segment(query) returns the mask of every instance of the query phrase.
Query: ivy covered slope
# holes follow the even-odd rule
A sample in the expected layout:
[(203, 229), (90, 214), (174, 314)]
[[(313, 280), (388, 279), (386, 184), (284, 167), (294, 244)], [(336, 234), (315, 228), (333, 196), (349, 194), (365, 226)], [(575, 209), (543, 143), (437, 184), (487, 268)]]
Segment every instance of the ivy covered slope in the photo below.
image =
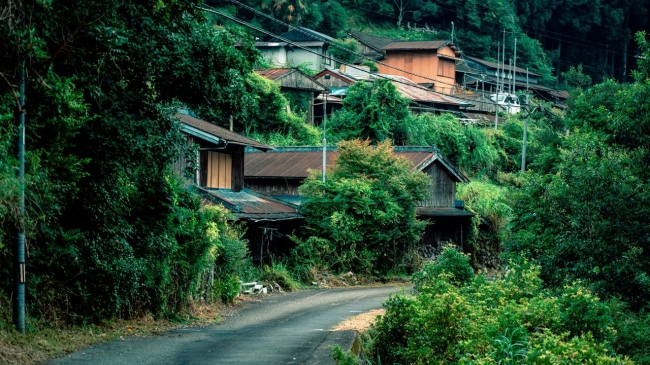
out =
[(11, 290), (12, 266), (12, 242), (16, 232), (16, 182), (14, 176), (17, 130), (14, 115), (16, 109), (17, 71), (21, 57), (25, 58), (26, 71), (27, 149), (27, 228), (29, 260), (28, 302), (30, 315), (58, 316), (69, 319), (125, 317), (148, 311), (156, 313), (181, 307), (193, 291), (197, 275), (214, 243), (205, 233), (215, 216), (199, 211), (199, 202), (185, 192), (168, 167), (178, 155), (181, 137), (177, 123), (171, 118), (178, 102), (202, 112), (240, 110), (246, 91), (246, 79), (258, 54), (247, 37), (206, 25), (195, 7), (199, 1), (135, 1), (27, 0), (0, 4), (3, 19), (0, 26), (0, 233), (4, 247), (0, 246), (0, 284), (3, 290)]

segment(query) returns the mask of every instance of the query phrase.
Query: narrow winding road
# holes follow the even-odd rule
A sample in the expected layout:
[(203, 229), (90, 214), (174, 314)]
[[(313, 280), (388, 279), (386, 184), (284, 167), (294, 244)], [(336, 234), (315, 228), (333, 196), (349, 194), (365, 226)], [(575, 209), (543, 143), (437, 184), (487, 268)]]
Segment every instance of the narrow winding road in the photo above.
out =
[(112, 341), (96, 345), (49, 362), (53, 365), (84, 364), (100, 365), (133, 364), (250, 364), (334, 364), (329, 355), (329, 345), (349, 342), (353, 336), (350, 331), (337, 332), (329, 330), (346, 318), (374, 309), (381, 308), (381, 303), (387, 299), (390, 293), (397, 293), (402, 289), (395, 287), (377, 287), (372, 288), (355, 288), (308, 290), (266, 297), (258, 302), (248, 303), (231, 316), (227, 316), (221, 323), (205, 327), (174, 330), (151, 338), (128, 338), (123, 341)]

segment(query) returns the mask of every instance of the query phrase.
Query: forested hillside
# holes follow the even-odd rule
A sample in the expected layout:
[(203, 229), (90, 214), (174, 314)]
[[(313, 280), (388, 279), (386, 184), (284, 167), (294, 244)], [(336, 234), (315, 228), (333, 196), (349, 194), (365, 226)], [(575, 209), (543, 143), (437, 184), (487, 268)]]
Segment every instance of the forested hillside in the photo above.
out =
[[(624, 82), (631, 81), (631, 72), (640, 53), (632, 37), (638, 31), (647, 29), (649, 2), (641, 0), (613, 1), (550, 0), (500, 1), (420, 0), (384, 1), (339, 0), (321, 1), (295, 0), (286, 1), (274, 0), (255, 1), (240, 0), (244, 4), (292, 25), (300, 25), (336, 37), (342, 37), (350, 30), (359, 30), (372, 34), (412, 40), (417, 39), (435, 40), (450, 39), (467, 55), (487, 59), (497, 60), (497, 42), (503, 42), (505, 29), (506, 54), (512, 54), (515, 36), (517, 40), (517, 65), (524, 68), (528, 67), (541, 75), (547, 84), (563, 83), (562, 73), (581, 65), (594, 82), (600, 82), (607, 78)], [(208, 0), (206, 4), (220, 8), (275, 34), (282, 34), (287, 28), (230, 0)], [(261, 39), (269, 39), (267, 35), (255, 33)], [(216, 18), (215, 22), (223, 24), (225, 20)]]

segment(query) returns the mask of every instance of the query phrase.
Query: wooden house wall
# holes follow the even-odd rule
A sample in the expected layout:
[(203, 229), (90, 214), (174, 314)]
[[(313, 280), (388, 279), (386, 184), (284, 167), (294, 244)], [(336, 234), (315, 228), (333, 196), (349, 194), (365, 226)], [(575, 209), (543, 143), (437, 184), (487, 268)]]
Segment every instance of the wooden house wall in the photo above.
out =
[(211, 188), (219, 188), (230, 189), (232, 186), (232, 155), (225, 153), (211, 151), (207, 151), (207, 168), (206, 187)]
[[(389, 65), (410, 72), (408, 73), (397, 70), (393, 68), (378, 64), (379, 73), (406, 77), (416, 83), (430, 83), (434, 80), (442, 81), (435, 84), (435, 90), (440, 92), (451, 93), (455, 84), (455, 64), (453, 60), (448, 60), (437, 56), (438, 52), (453, 57), (453, 51), (448, 47), (444, 47), (437, 51), (433, 50), (409, 51), (407, 50), (387, 52), (385, 60), (381, 61)], [(439, 73), (439, 63), (442, 61), (444, 66)], [(426, 77), (415, 76), (411, 73), (422, 75)]]
[(298, 189), (304, 179), (267, 178), (246, 178), (245, 183), (248, 188), (266, 195), (289, 195), (296, 196), (300, 195)]
[(456, 184), (452, 176), (443, 169), (439, 162), (436, 161), (423, 171), (425, 173), (431, 177), (432, 184), (431, 189), (431, 197), (427, 200), (420, 202), (419, 206), (436, 207), (454, 207)]
[[(176, 160), (172, 164), (172, 171), (180, 176), (184, 182), (184, 184), (186, 187), (194, 183), (194, 178), (193, 176), (189, 178), (186, 175), (187, 170), (191, 165), (191, 161), (187, 160), (184, 154), (184, 146), (179, 145), (178, 150), (178, 156)], [(194, 145), (194, 137), (186, 135), (186, 140), (188, 145)]]

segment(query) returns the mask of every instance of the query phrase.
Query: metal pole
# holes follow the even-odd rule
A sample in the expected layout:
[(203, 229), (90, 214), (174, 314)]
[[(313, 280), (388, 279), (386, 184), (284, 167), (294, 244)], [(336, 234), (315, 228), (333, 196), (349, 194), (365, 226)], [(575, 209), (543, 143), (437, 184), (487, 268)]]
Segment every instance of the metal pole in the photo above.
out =
[(526, 117), (524, 121), (522, 148), (522, 150), (521, 171), (524, 172), (526, 167), (526, 155), (527, 133), (527, 126), (529, 117), (532, 111), (530, 113), (526, 107), (525, 109), (527, 113)]
[(516, 57), (517, 43), (517, 39), (515, 36), (514, 43), (514, 51), (513, 70), (513, 84), (512, 93), (514, 96), (516, 89)]
[(16, 293), (14, 307), (14, 323), (16, 328), (21, 334), (25, 334), (25, 276), (26, 272), (25, 263), (25, 167), (25, 72), (25, 55), (21, 53), (18, 74), (20, 84), (19, 107), (17, 119), (19, 124), (18, 151), (19, 168), (17, 174), (19, 182), (19, 230), (17, 235), (15, 263), (15, 287)]
[[(505, 36), (506, 32), (504, 28), (503, 31), (503, 41), (502, 45), (503, 49), (502, 54), (503, 63), (504, 77), (505, 78)], [(505, 80), (502, 83), (502, 91), (504, 91), (505, 81)]]
[(498, 41), (497, 49), (498, 53), (497, 60), (497, 71), (495, 98), (495, 124), (494, 126), (496, 131), (498, 128), (498, 110), (499, 88), (499, 82), (500, 74), (499, 70), (500, 66), (499, 62), (500, 60), (500, 44)]
[(323, 106), (323, 138), (322, 143), (323, 147), (322, 164), (322, 182), (325, 183), (326, 181), (326, 150), (327, 146), (326, 139), (326, 128), (327, 116), (326, 111), (327, 97), (327, 93), (325, 93), (325, 96)]

